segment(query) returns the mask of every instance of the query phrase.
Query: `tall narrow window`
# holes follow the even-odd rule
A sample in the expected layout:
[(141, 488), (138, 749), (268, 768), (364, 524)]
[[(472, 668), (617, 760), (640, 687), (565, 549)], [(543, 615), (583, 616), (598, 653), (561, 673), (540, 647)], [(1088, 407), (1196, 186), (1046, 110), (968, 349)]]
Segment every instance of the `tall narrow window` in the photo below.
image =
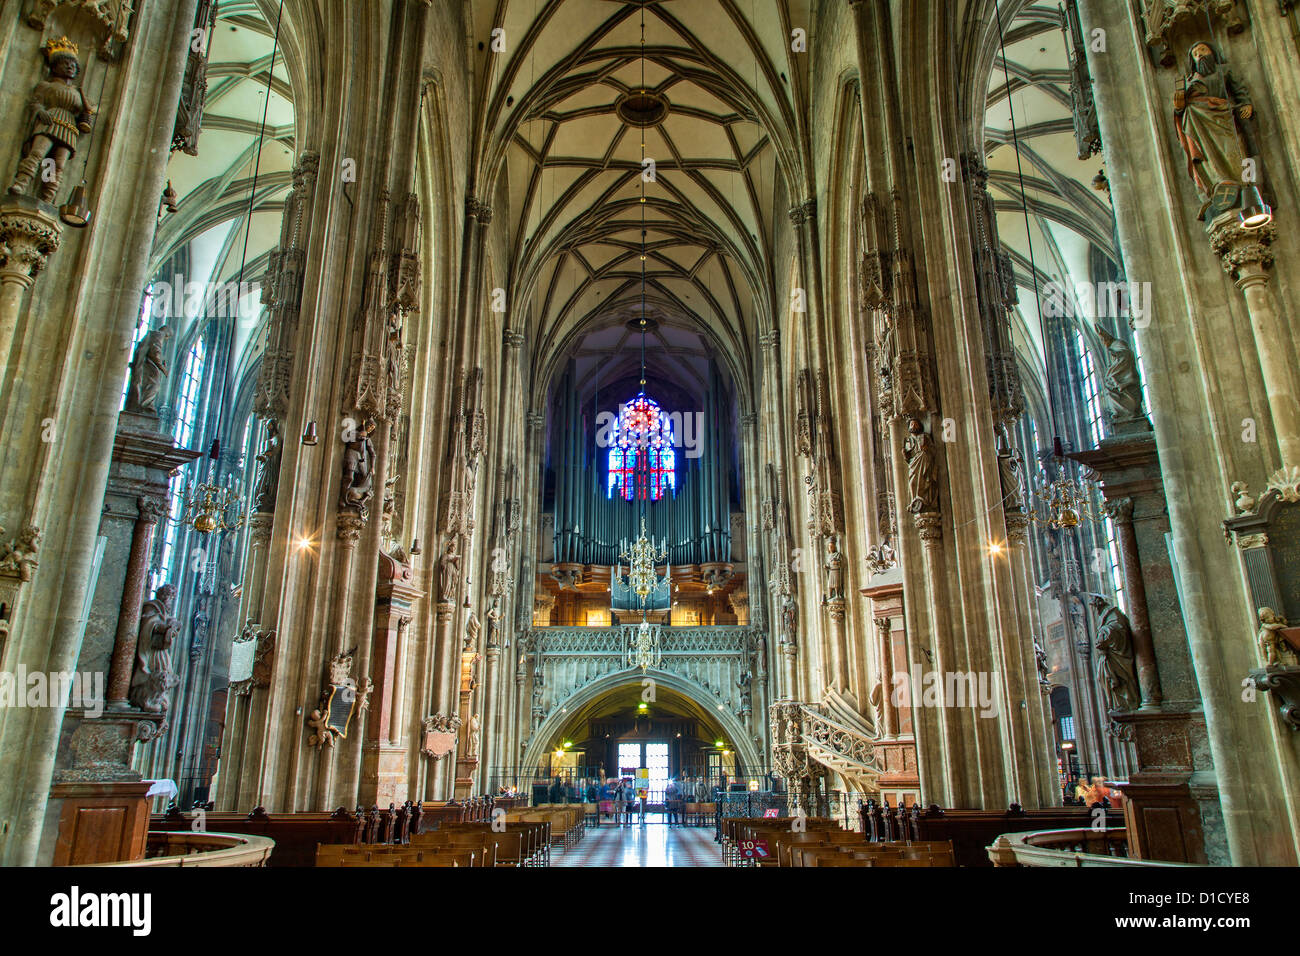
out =
[(609, 477), (607, 493), (610, 498), (617, 493), (625, 500), (657, 501), (676, 488), (674, 437), (670, 418), (664, 414), (657, 403), (642, 392), (620, 408), (617, 430), (609, 453), (608, 466)]
[[(205, 358), (205, 344), (201, 337), (195, 340), (187, 356), (176, 399), (173, 433), (176, 444), (187, 449), (194, 437)], [(172, 477), (169, 488), (168, 514), (161, 558), (153, 584), (155, 588), (172, 577), (180, 522), (184, 506), (183, 497), (187, 478), (183, 473)]]
[(1079, 352), (1079, 360), (1084, 388), (1089, 434), (1095, 447), (1104, 436), (1104, 432), (1098, 378), (1093, 358), (1082, 332), (1076, 332), (1076, 341)]

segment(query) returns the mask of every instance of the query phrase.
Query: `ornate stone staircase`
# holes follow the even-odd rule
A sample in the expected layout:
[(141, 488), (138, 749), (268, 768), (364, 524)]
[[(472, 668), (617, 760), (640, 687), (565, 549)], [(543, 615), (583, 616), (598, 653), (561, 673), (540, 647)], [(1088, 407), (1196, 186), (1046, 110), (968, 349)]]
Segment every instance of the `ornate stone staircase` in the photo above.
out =
[(850, 702), (832, 691), (819, 703), (780, 701), (770, 707), (774, 760), (777, 772), (786, 778), (793, 792), (812, 787), (829, 769), (839, 775), (850, 790), (870, 794), (878, 789), (877, 779), (882, 770), (876, 751), (876, 733), (869, 720), (859, 715)]

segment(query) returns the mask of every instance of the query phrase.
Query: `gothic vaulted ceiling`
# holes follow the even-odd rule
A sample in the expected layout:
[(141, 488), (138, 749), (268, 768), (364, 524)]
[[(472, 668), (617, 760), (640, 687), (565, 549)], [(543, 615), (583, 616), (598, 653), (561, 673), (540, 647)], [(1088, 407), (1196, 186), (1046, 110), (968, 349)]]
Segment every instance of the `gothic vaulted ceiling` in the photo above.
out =
[[(188, 246), (188, 270), (184, 281), (206, 283), (211, 301), (217, 283), (236, 281), (247, 246), (244, 282), (255, 283), (265, 274), (268, 255), (279, 241), (283, 201), (290, 188), (294, 158), (294, 105), (283, 48), (274, 51), (274, 29), (253, 0), (222, 0), (209, 39), (208, 86), (197, 153), (173, 152), (166, 173), (179, 198), (176, 212), (163, 214), (154, 244), (152, 265), (160, 281), (175, 282), (166, 265), (174, 254)], [(243, 298), (236, 347), (241, 355), (252, 341), (260, 306), (256, 293)], [(182, 341), (193, 316), (168, 316)], [(256, 173), (256, 196), (251, 196)], [(265, 135), (261, 134), (265, 114)]]
[[(620, 334), (611, 330), (642, 314), (642, 265), (646, 269), (645, 312), (665, 330), (663, 362), (681, 364), (678, 378), (685, 387), (699, 382), (699, 335), (745, 368), (758, 316), (771, 313), (772, 234), (781, 177), (790, 195), (806, 194), (807, 56), (791, 51), (791, 30), (809, 23), (807, 0), (667, 0), (647, 4), (589, 0), (477, 0), (469, 5), (474, 61), (479, 74), (474, 157), (477, 196), (508, 197), (508, 209), (494, 208), (494, 217), (507, 216), (510, 230), (509, 285), (513, 314), (532, 330), (543, 369), (577, 350), (589, 356), (608, 350)], [(654, 161), (653, 181), (643, 182), (643, 157)]]

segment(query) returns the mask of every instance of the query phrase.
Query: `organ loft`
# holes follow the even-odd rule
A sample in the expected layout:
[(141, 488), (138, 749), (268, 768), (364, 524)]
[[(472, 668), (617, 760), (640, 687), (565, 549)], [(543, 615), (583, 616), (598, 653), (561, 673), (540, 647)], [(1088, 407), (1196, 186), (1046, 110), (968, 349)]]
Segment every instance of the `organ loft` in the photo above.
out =
[(124, 865), (417, 866), (1296, 866), (1300, 846), (1300, 386), (1297, 265), (1300, 8), (1261, 0), (355, 0), (13, 0), (0, 6), (0, 419), (0, 860), (6, 866)]

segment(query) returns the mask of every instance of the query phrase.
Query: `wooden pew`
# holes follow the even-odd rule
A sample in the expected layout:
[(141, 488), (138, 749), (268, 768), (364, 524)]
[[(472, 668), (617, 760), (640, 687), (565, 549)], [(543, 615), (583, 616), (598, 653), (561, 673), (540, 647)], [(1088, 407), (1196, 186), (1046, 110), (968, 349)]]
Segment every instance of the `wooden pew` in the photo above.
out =
[[(946, 840), (952, 843), (955, 863), (959, 866), (992, 866), (985, 848), (1003, 833), (1043, 830), (1085, 828), (1093, 825), (1092, 809), (1081, 807), (1061, 807), (1027, 810), (1014, 803), (1008, 810), (941, 809), (933, 804), (923, 811), (919, 806), (900, 808), (879, 807), (869, 800), (861, 809), (864, 836), (872, 840), (902, 840), (912, 842)], [(1123, 827), (1122, 811), (1106, 809), (1106, 827)]]

